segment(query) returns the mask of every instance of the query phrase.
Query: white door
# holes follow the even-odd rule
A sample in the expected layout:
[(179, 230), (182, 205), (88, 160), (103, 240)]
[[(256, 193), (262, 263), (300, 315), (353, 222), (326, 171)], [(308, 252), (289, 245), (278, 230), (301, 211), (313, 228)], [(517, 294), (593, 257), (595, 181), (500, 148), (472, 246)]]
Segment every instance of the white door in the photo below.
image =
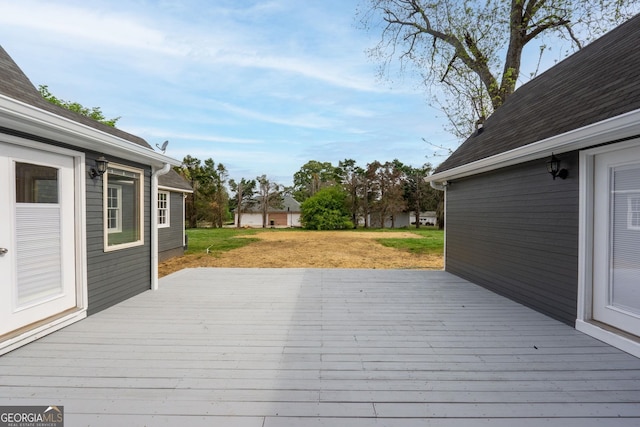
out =
[(76, 307), (75, 246), (74, 223), (74, 161), (72, 157), (18, 146), (0, 142), (0, 336), (19, 330), (27, 326)]
[(593, 319), (640, 337), (640, 146), (595, 155), (594, 198)]

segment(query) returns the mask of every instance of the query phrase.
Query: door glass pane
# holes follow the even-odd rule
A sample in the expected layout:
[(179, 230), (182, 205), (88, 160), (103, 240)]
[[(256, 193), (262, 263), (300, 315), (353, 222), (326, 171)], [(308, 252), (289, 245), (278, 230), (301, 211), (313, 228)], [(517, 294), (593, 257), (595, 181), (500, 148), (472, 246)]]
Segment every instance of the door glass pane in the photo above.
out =
[(61, 242), (61, 208), (58, 202), (58, 169), (54, 167), (15, 162), (16, 205), (15, 210), (16, 232), (16, 299), (17, 309), (60, 295), (62, 291)]
[(610, 256), (610, 305), (628, 313), (640, 316), (640, 165), (631, 165), (612, 168), (612, 198)]
[(15, 167), (16, 181), (16, 203), (58, 203), (58, 169), (56, 168), (32, 164), (17, 162)]

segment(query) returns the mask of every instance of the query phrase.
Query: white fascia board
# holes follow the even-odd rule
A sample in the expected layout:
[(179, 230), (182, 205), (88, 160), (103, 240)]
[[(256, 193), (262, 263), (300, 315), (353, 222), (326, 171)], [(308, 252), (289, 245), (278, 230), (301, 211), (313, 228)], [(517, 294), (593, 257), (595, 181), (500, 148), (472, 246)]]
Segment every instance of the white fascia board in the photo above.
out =
[(167, 163), (173, 166), (181, 166), (180, 161), (118, 137), (74, 121), (5, 96), (0, 94), (0, 126), (64, 143), (77, 147), (138, 162), (160, 168)]
[(173, 187), (158, 185), (158, 189), (161, 190), (173, 192), (182, 193), (193, 193), (193, 190), (183, 189), (181, 189)]
[(635, 110), (630, 112), (539, 141), (508, 151), (441, 172), (432, 175), (426, 178), (426, 181), (441, 185), (447, 181), (494, 170), (541, 158), (550, 157), (552, 153), (557, 154), (578, 150), (613, 141), (640, 135), (640, 110)]

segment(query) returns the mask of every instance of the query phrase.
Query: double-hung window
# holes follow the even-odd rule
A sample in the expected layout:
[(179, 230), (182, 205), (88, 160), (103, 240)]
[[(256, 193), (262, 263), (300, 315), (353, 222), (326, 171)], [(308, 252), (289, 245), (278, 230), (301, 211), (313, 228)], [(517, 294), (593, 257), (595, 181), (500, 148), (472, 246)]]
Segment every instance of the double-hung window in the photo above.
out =
[(105, 219), (104, 230), (105, 252), (144, 244), (143, 227), (144, 210), (143, 206), (144, 178), (143, 170), (119, 165), (110, 164), (108, 170), (103, 176), (104, 217)]
[(167, 191), (158, 191), (158, 228), (170, 227), (170, 193)]

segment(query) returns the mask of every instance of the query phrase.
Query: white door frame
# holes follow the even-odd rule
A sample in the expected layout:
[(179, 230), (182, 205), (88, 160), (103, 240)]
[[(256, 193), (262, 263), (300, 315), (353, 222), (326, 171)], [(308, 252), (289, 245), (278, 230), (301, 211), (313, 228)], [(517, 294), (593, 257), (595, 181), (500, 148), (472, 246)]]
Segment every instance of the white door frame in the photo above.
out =
[(640, 358), (640, 342), (633, 338), (593, 320), (593, 288), (594, 284), (593, 275), (594, 240), (594, 190), (595, 186), (594, 177), (596, 155), (623, 149), (640, 146), (640, 139), (634, 139), (629, 141), (617, 143), (583, 151), (580, 152), (580, 177), (579, 246), (578, 297), (576, 328), (581, 331), (611, 345), (636, 356)]
[(23, 331), (18, 335), (12, 335), (8, 338), (0, 342), (0, 354), (3, 354), (28, 343), (86, 317), (86, 313), (88, 305), (87, 284), (87, 274), (86, 267), (87, 263), (86, 248), (86, 200), (85, 183), (86, 170), (84, 153), (5, 134), (0, 134), (0, 142), (12, 144), (22, 147), (64, 155), (73, 158), (74, 178), (74, 189), (75, 239), (76, 299), (77, 305), (76, 310), (44, 324), (39, 324), (31, 329)]

